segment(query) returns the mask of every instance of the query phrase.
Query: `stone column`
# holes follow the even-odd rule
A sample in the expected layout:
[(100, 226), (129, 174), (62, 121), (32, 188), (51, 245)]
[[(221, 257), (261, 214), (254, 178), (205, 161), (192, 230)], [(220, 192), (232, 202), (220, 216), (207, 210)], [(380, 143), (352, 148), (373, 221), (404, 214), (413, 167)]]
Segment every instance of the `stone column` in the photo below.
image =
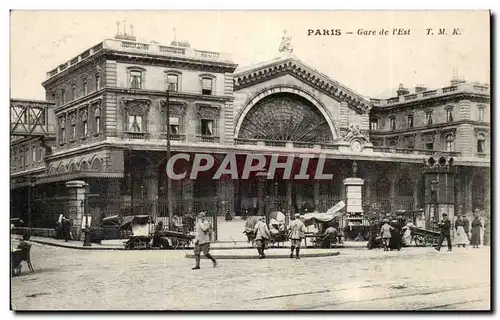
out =
[(313, 190), (314, 202), (315, 210), (319, 212), (320, 210), (320, 187), (319, 182), (318, 180), (314, 180), (313, 183)]
[(69, 210), (69, 216), (68, 218), (72, 220), (73, 224), (72, 230), (76, 230), (75, 234), (72, 235), (79, 240), (81, 235), (81, 230), (84, 208), (83, 204), (85, 197), (85, 187), (86, 183), (83, 181), (74, 181), (76, 180), (66, 182), (66, 187), (68, 188), (69, 200), (68, 208)]

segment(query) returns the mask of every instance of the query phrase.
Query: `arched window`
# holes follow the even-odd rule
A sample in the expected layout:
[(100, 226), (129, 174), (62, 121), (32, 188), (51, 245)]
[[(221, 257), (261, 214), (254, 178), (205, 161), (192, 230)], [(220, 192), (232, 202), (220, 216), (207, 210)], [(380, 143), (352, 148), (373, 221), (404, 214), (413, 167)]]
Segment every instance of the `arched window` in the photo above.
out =
[(478, 106), (478, 121), (483, 122), (485, 121), (485, 110), (484, 106), (480, 106), (479, 108)]
[(379, 119), (377, 118), (371, 118), (370, 121), (370, 130), (374, 131), (378, 131), (379, 123)]
[(390, 116), (389, 118), (390, 130), (392, 131), (396, 130), (396, 117), (394, 116)]
[(399, 178), (399, 179), (397, 183), (397, 195), (400, 196), (406, 197), (411, 196), (413, 196), (413, 185), (410, 178), (406, 174)]
[(446, 122), (449, 123), (450, 123), (454, 121), (453, 114), (453, 107), (451, 106), (446, 108)]
[(83, 77), (82, 82), (82, 88), (83, 94), (84, 96), (88, 94), (88, 84), (87, 77)]
[(210, 95), (214, 94), (214, 90), (215, 84), (214, 86), (215, 80), (215, 76), (210, 74), (202, 74), (204, 75), (200, 75), (201, 87), (201, 93), (204, 95)]
[(100, 90), (100, 74), (98, 73), (96, 73), (95, 78), (95, 87), (96, 91)]

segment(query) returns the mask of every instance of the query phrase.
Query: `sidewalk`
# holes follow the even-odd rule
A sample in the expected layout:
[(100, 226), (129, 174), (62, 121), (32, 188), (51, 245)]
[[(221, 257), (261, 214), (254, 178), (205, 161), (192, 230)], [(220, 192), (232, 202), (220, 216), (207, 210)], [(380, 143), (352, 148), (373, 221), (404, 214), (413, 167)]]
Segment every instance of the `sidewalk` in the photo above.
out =
[[(86, 247), (83, 246), (83, 241), (71, 241), (65, 242), (64, 240), (41, 237), (31, 237), (30, 242), (72, 249), (89, 250), (125, 250), (123, 243), (127, 240), (103, 240), (101, 244), (92, 243), (92, 246)], [(225, 241), (221, 242), (216, 242), (211, 244), (211, 250), (222, 250), (226, 251), (237, 250), (255, 250), (255, 248), (245, 241)], [(366, 242), (359, 242), (349, 241), (334, 249), (344, 249), (348, 248), (353, 249), (364, 249), (366, 246)], [(286, 241), (284, 247), (274, 248), (270, 248), (273, 250), (277, 250), (290, 249), (290, 243)], [(330, 249), (307, 248), (303, 248), (303, 250), (332, 250)]]

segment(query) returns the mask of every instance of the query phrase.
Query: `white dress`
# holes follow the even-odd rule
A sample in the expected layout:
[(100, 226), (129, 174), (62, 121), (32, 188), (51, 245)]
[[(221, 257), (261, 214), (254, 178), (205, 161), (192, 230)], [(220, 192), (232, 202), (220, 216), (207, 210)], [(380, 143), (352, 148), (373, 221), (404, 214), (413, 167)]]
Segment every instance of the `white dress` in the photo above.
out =
[(463, 226), (458, 226), (455, 233), (455, 245), (464, 245), (468, 244), (468, 239)]

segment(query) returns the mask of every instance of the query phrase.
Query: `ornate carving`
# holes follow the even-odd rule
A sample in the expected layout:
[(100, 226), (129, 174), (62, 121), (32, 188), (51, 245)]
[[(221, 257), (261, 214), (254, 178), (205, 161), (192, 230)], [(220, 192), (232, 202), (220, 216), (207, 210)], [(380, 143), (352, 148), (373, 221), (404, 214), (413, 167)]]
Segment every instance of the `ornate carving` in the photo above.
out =
[[(186, 104), (182, 102), (170, 102), (169, 105), (169, 110), (170, 116), (172, 116), (183, 117), (186, 113)], [(165, 101), (161, 101), (161, 113), (165, 113), (166, 111)]]
[(76, 123), (76, 112), (73, 112), (69, 114), (70, 123), (71, 125), (75, 125)]
[(349, 141), (349, 142), (355, 139), (359, 140), (363, 142), (369, 142), (369, 139), (364, 135), (361, 132), (358, 124), (355, 128), (354, 125), (351, 125), (347, 132), (346, 136), (342, 139), (345, 141)]
[(63, 115), (59, 117), (59, 127), (62, 129), (66, 128), (65, 127), (65, 121), (66, 123), (65, 115)]
[(208, 119), (214, 119), (218, 118), (219, 114), (219, 109), (221, 109), (217, 106), (207, 105), (197, 105), (197, 114), (199, 118)]
[(150, 109), (151, 100), (149, 99), (122, 99), (122, 102), (124, 106), (124, 110), (130, 115), (143, 115), (141, 116), (147, 115)]
[(88, 118), (88, 108), (86, 107), (80, 110), (80, 120), (82, 121), (86, 121)]

